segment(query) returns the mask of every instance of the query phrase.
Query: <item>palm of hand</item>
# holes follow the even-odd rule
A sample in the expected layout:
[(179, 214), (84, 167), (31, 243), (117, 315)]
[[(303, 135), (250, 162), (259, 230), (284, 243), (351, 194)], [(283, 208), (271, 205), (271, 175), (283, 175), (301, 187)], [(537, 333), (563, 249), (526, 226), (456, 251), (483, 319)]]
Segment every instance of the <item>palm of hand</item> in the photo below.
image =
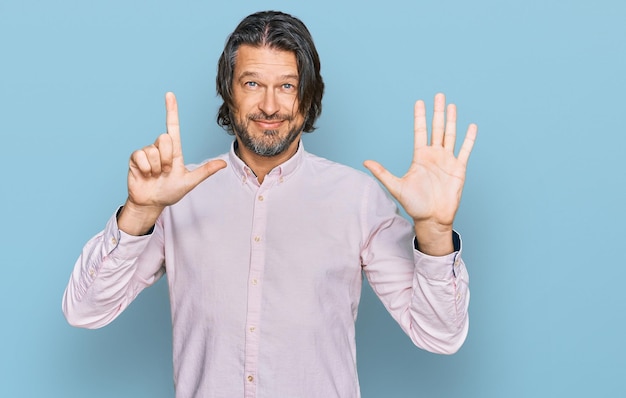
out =
[(458, 156), (453, 155), (456, 137), (456, 107), (450, 104), (445, 112), (445, 97), (441, 94), (436, 94), (435, 99), (431, 142), (429, 146), (426, 124), (425, 107), (423, 101), (417, 101), (415, 107), (415, 134), (413, 160), (406, 174), (400, 178), (393, 175), (378, 163), (370, 160), (365, 162), (365, 166), (380, 180), (390, 193), (394, 196), (416, 223), (429, 223), (441, 229), (451, 229), (456, 212), (459, 206), (465, 178), (467, 162), (476, 137), (477, 127), (473, 123), (469, 126)]
[(185, 178), (188, 172), (181, 160), (179, 161), (174, 160), (170, 171), (162, 171), (156, 175), (146, 175), (135, 165), (131, 164), (129, 168), (128, 183), (129, 200), (138, 205), (164, 207), (177, 202), (189, 191)]
[(407, 213), (417, 222), (427, 220), (434, 222), (440, 225), (452, 225), (460, 200), (465, 178), (465, 165), (461, 164), (453, 155), (442, 148), (430, 147), (425, 147), (416, 150), (414, 159), (407, 173), (401, 178), (396, 179), (394, 191), (396, 199), (401, 203)]

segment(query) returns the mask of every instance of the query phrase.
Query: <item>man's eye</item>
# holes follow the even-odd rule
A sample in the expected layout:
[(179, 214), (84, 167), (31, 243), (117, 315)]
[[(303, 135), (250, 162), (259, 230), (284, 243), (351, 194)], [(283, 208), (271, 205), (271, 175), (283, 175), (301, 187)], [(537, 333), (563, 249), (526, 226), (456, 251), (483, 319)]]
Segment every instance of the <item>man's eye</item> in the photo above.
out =
[(289, 83), (285, 83), (284, 85), (283, 83), (283, 88), (288, 89), (293, 89), (294, 87), (294, 85)]
[(249, 87), (257, 87), (258, 84), (256, 82), (250, 81), (251, 82), (246, 82), (245, 85)]

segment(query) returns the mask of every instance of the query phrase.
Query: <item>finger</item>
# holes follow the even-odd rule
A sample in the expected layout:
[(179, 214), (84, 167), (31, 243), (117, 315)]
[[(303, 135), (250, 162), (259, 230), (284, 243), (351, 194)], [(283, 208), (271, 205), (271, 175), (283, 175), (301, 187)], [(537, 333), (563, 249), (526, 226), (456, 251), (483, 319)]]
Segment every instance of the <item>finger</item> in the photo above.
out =
[(434, 105), (432, 125), (432, 132), (431, 145), (436, 146), (443, 146), (444, 128), (445, 106), (445, 97), (443, 93), (439, 93), (435, 95), (434, 101)]
[(172, 92), (168, 92), (165, 97), (166, 107), (166, 123), (167, 133), (171, 136), (172, 140), (172, 149), (174, 157), (178, 157), (182, 156), (182, 150), (180, 136), (180, 129), (179, 120), (176, 97)]
[(464, 141), (459, 152), (458, 159), (465, 167), (468, 161), (476, 139), (477, 135), (477, 124), (470, 124), (466, 133)]
[(428, 134), (427, 129), (426, 118), (425, 105), (423, 100), (419, 100), (415, 103), (414, 110), (414, 151), (420, 148), (427, 146), (428, 142)]
[(396, 197), (397, 191), (397, 184), (398, 178), (391, 173), (387, 170), (379, 163), (371, 160), (364, 161), (364, 166), (377, 178), (394, 197)]
[(161, 134), (157, 139), (154, 144), (158, 149), (160, 158), (161, 170), (166, 173), (170, 172), (172, 168), (173, 160), (173, 145), (171, 136), (168, 134)]
[(199, 167), (187, 173), (187, 185), (189, 190), (194, 188), (203, 181), (218, 171), (226, 167), (228, 165), (224, 160), (218, 159), (216, 160), (211, 160), (203, 164)]
[(144, 177), (149, 177), (151, 174), (151, 166), (146, 154), (143, 150), (137, 150), (131, 154), (129, 165), (131, 172), (138, 172)]
[(455, 142), (456, 140), (456, 106), (453, 104), (448, 104), (446, 112), (446, 121), (444, 139), (443, 144), (446, 151), (454, 153)]
[(145, 147), (141, 150), (146, 154), (146, 157), (149, 163), (151, 172), (150, 175), (155, 176), (159, 176), (162, 170), (161, 165), (161, 158), (159, 150), (154, 144), (149, 146)]

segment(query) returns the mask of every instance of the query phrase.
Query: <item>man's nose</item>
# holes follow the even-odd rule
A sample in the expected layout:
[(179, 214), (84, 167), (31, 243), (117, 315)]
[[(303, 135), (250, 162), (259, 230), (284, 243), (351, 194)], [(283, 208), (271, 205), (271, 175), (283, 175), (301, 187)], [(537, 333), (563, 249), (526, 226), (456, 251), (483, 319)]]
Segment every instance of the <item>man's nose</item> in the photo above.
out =
[(259, 109), (269, 116), (273, 115), (278, 112), (280, 108), (278, 102), (275, 91), (270, 89), (269, 89), (265, 91), (260, 103), (259, 104)]

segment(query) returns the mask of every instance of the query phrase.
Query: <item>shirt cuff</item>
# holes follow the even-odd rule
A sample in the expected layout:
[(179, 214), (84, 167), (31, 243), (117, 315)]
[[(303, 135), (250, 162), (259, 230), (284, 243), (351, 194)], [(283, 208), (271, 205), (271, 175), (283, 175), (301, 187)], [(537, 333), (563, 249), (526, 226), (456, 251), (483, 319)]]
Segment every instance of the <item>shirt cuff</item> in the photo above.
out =
[(461, 258), (462, 248), (462, 240), (459, 234), (453, 230), (453, 242), (454, 252), (443, 256), (432, 256), (421, 252), (417, 249), (418, 245), (417, 238), (414, 238), (414, 257), (417, 271), (425, 277), (429, 279), (438, 280), (447, 280), (451, 278), (456, 278), (460, 272), (460, 267), (464, 265)]
[(135, 258), (142, 253), (149, 240), (151, 235), (136, 236), (130, 235), (120, 230), (117, 224), (117, 216), (122, 207), (120, 207), (110, 219), (107, 224), (103, 232), (103, 244), (104, 256), (113, 256), (114, 258), (121, 259)]
[[(457, 232), (453, 230), (452, 232), (453, 234), (452, 238), (453, 240), (453, 244), (454, 252), (460, 252), (461, 250), (461, 240), (460, 236)], [(415, 250), (419, 252), (418, 248), (418, 244), (417, 237), (414, 237), (413, 244), (414, 242), (414, 250)]]

